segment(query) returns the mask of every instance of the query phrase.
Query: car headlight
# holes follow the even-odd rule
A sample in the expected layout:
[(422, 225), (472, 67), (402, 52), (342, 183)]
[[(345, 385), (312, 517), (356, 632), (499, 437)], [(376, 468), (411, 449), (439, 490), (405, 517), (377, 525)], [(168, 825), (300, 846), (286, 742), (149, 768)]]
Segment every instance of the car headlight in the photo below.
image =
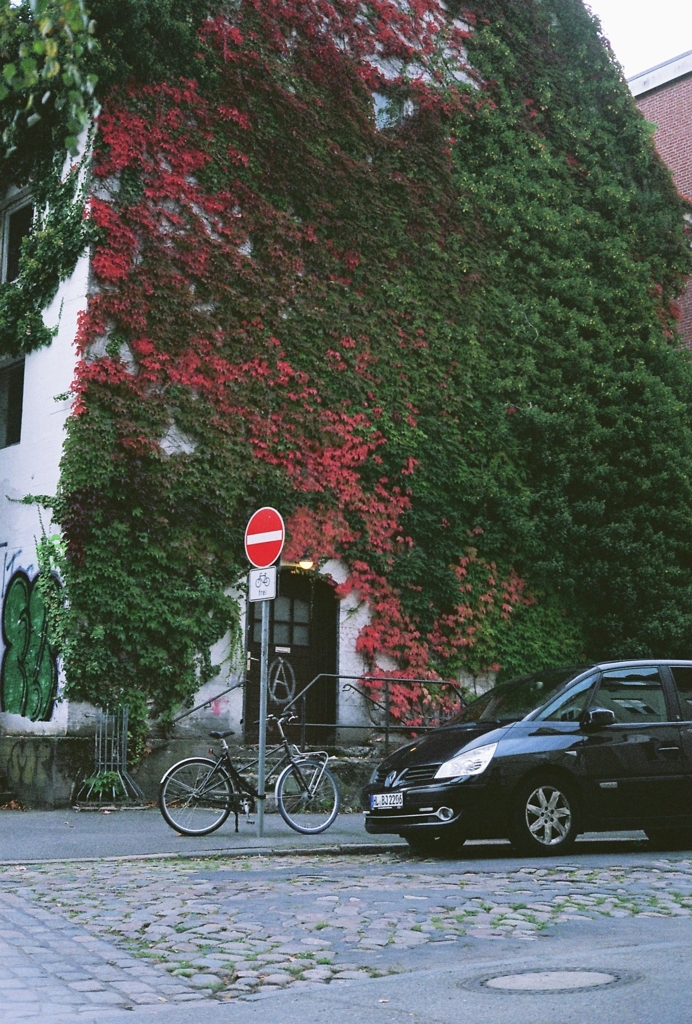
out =
[(373, 770), (368, 783), (372, 784), (376, 782), (379, 768), (379, 766), (376, 766)]
[(467, 752), (463, 751), (451, 759), (443, 763), (436, 773), (435, 778), (440, 779), (464, 777), (478, 775), (485, 771), (494, 756), (498, 743), (491, 743), (473, 749)]

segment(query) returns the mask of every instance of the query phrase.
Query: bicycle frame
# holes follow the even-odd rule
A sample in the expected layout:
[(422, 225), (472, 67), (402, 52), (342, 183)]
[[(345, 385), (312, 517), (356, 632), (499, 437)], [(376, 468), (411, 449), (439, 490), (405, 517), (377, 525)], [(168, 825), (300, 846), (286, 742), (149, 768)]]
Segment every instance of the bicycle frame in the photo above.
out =
[[(276, 724), (282, 740), (268, 751), (269, 758), (281, 750), (281, 757), (267, 770), (267, 779), (274, 777), (278, 780), (282, 770), (289, 764), (293, 764), (301, 785), (311, 794), (315, 791), (321, 780), (330, 755), (325, 751), (320, 751), (304, 753), (296, 746), (289, 743), (283, 728), (283, 719), (269, 716), (268, 720), (273, 720)], [(225, 738), (220, 737), (223, 751), (218, 757), (215, 765), (207, 778), (211, 780), (219, 768), (223, 769), (237, 789), (253, 800), (266, 799), (266, 794), (261, 797), (256, 788), (243, 777), (243, 773), (258, 763), (258, 757), (238, 767), (233, 764)], [(320, 771), (313, 777), (311, 784), (307, 782), (300, 769), (301, 762), (320, 763)], [(239, 831), (238, 812), (239, 808), (236, 800), (232, 808), (235, 818), (235, 832)]]
[[(266, 755), (267, 759), (270, 759), (278, 753), (281, 752), (277, 760), (267, 768), (267, 779), (277, 773), (287, 763), (291, 760), (291, 755), (285, 749), (282, 743), (271, 748)], [(241, 774), (253, 770), (251, 769), (259, 763), (259, 758), (255, 758), (235, 768)], [(230, 751), (227, 756), (230, 758)]]

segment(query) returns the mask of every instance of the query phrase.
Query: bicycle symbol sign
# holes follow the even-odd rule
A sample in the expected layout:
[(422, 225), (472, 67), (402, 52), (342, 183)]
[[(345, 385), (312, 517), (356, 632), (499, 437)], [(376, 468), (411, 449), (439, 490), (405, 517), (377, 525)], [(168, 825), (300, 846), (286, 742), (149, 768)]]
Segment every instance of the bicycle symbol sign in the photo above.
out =
[(251, 602), (273, 600), (276, 598), (276, 592), (277, 570), (274, 565), (269, 568), (250, 570), (249, 577), (248, 600)]

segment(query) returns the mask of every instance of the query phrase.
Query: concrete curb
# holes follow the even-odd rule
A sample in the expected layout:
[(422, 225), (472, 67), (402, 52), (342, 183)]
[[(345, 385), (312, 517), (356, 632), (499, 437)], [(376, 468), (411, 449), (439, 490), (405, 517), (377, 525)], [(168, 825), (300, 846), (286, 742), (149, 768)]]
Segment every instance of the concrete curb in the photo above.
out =
[(209, 858), (262, 856), (279, 858), (293, 856), (332, 855), (360, 855), (405, 852), (409, 850), (407, 843), (376, 844), (355, 844), (337, 844), (314, 847), (250, 847), (228, 848), (195, 852), (156, 853), (93, 857), (69, 857), (49, 859), (32, 859), (0, 860), (0, 867), (15, 867), (32, 865), (140, 861), (165, 860), (193, 860)]

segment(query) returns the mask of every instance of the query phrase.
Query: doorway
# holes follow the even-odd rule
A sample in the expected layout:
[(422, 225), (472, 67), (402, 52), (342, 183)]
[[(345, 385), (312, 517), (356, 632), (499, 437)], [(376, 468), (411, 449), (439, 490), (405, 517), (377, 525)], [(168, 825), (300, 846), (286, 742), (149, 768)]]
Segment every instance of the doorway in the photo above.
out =
[[(285, 568), (279, 574), (277, 599), (270, 603), (269, 643), (269, 688), (268, 713), (276, 715), (320, 673), (336, 674), (338, 605), (333, 586), (317, 577)], [(245, 743), (258, 743), (261, 634), (261, 603), (249, 601), (247, 621), (247, 649), (251, 658), (245, 693), (244, 726)], [(306, 729), (306, 740), (312, 745), (324, 745), (333, 741), (336, 722), (336, 679), (327, 677), (316, 683), (306, 694), (306, 722), (320, 723)], [(302, 702), (296, 702), (295, 711), (300, 715)], [(288, 734), (298, 739), (295, 725)]]

